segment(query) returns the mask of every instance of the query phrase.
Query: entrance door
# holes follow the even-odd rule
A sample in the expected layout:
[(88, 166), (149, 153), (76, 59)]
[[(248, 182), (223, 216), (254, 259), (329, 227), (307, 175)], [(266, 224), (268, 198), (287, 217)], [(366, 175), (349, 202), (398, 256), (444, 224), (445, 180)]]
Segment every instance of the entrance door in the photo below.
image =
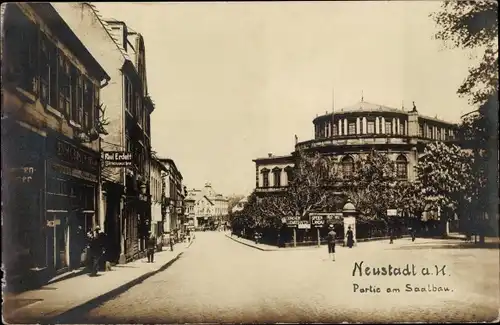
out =
[(55, 267), (56, 271), (63, 270), (69, 266), (69, 231), (68, 224), (66, 216), (59, 215), (54, 217), (54, 255)]

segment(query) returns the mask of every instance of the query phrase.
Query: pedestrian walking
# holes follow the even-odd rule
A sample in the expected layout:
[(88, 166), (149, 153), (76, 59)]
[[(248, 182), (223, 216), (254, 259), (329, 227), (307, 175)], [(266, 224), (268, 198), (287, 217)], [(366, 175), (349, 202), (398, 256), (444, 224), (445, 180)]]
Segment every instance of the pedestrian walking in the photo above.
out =
[(347, 244), (348, 248), (352, 248), (354, 243), (354, 237), (353, 232), (351, 228), (351, 226), (349, 226), (346, 234), (347, 238)]
[(411, 234), (412, 242), (414, 242), (416, 238), (416, 230), (414, 229), (412, 229)]
[(390, 244), (393, 244), (394, 236), (394, 232), (392, 228), (389, 230), (390, 234)]
[(156, 245), (156, 239), (153, 234), (150, 234), (150, 235), (147, 242), (147, 255), (148, 263), (153, 263), (154, 261), (154, 256)]
[(334, 231), (334, 227), (335, 226), (331, 225), (329, 226), (330, 230), (327, 236), (328, 242), (328, 248), (329, 256), (332, 261), (335, 261), (335, 248), (336, 232)]
[(103, 254), (103, 245), (102, 241), (103, 237), (100, 233), (100, 228), (98, 225), (90, 236), (90, 245), (89, 249), (90, 253), (90, 276), (97, 276), (100, 261)]
[(171, 234), (169, 237), (169, 242), (171, 251), (174, 251), (174, 240)]

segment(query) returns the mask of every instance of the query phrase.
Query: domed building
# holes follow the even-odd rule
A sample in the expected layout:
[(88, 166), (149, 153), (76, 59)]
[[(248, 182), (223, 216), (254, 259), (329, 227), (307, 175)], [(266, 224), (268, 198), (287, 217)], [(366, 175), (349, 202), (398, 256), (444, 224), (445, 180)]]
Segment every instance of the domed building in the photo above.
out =
[[(318, 152), (323, 155), (332, 157), (337, 164), (340, 174), (347, 175), (352, 172), (356, 161), (373, 150), (386, 153), (396, 166), (397, 177), (402, 180), (414, 180), (416, 176), (413, 170), (422, 154), (426, 144), (432, 141), (452, 142), (456, 140), (458, 126), (452, 123), (420, 114), (414, 103), (411, 110), (399, 109), (377, 104), (370, 103), (363, 100), (355, 104), (334, 112), (324, 114), (313, 119), (315, 139), (299, 142), (296, 137), (295, 151), (288, 155), (277, 156), (270, 154), (266, 157), (254, 159), (256, 170), (256, 186), (255, 191), (258, 196), (262, 196), (283, 191), (287, 186), (290, 172), (294, 165), (294, 154), (299, 151), (312, 152)], [(341, 206), (337, 212), (341, 212)]]

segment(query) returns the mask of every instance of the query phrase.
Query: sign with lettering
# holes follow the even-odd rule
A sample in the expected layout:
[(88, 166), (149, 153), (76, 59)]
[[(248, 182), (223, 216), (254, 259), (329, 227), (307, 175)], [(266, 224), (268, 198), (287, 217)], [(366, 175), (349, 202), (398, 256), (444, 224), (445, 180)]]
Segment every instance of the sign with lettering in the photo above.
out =
[(316, 227), (322, 227), (325, 223), (326, 216), (322, 215), (315, 214), (311, 214), (310, 216), (311, 222), (312, 225)]
[(311, 229), (311, 223), (310, 225), (309, 221), (305, 220), (301, 220), (298, 225), (298, 229)]
[(52, 170), (59, 173), (78, 178), (92, 182), (97, 182), (97, 176), (91, 173), (86, 172), (78, 169), (72, 168), (58, 164), (54, 163), (52, 163)]
[(72, 144), (67, 142), (60, 139), (56, 139), (56, 154), (57, 158), (74, 166), (79, 169), (86, 170), (92, 172), (97, 172), (99, 167), (99, 159), (80, 148)]
[(387, 212), (387, 216), (397, 216), (397, 209), (388, 209)]
[(132, 166), (132, 153), (128, 152), (116, 151), (106, 151), (108, 152), (103, 152), (103, 156), (104, 166), (107, 167), (128, 167)]
[(61, 224), (61, 220), (60, 219), (56, 219), (54, 220), (47, 220), (47, 227), (54, 227)]
[(285, 218), (287, 219), (286, 220), (287, 226), (292, 227), (294, 227), (298, 225), (300, 221), (300, 216), (289, 216)]

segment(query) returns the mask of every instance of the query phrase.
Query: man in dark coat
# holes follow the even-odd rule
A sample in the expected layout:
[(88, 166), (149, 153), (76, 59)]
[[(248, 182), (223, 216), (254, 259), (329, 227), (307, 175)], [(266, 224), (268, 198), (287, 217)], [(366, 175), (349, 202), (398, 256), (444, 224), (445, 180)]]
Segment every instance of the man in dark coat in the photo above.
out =
[(334, 230), (334, 226), (332, 225), (329, 226), (330, 230), (327, 235), (328, 245), (328, 250), (330, 258), (333, 261), (335, 261), (335, 247), (336, 233)]
[(97, 226), (92, 234), (91, 233), (89, 252), (90, 250), (90, 270), (91, 268), (90, 275), (92, 276), (96, 276), (98, 272), (99, 268), (99, 263), (103, 253), (103, 235), (100, 234), (100, 228), (101, 227)]

